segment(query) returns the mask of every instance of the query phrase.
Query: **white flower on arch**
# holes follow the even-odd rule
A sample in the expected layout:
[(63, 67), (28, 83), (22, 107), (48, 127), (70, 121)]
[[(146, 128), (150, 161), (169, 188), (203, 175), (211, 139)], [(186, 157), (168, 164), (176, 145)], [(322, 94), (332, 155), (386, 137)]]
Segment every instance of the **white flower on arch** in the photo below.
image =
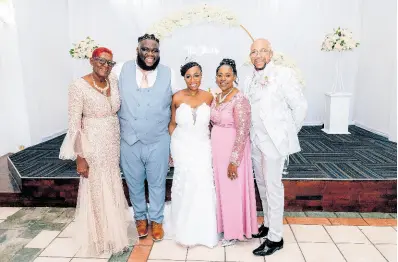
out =
[(213, 23), (217, 23), (233, 27), (239, 27), (240, 25), (236, 16), (231, 12), (227, 10), (205, 4), (190, 9), (177, 12), (161, 20), (154, 24), (148, 29), (148, 33), (153, 34), (159, 39), (162, 39), (168, 36), (170, 36), (175, 29), (202, 22)]
[[(151, 26), (147, 31), (147, 33), (155, 35), (158, 39), (163, 39), (172, 35), (172, 32), (178, 28), (181, 28), (186, 26), (203, 22), (221, 24), (232, 27), (241, 27), (254, 42), (254, 39), (245, 27), (241, 25), (236, 15), (228, 10), (204, 4), (190, 9), (180, 11), (160, 20)], [(285, 54), (275, 52), (272, 61), (277, 65), (288, 67), (293, 69), (298, 82), (304, 87), (305, 83), (301, 72), (293, 61)], [(246, 65), (251, 65), (250, 59), (243, 64)]]

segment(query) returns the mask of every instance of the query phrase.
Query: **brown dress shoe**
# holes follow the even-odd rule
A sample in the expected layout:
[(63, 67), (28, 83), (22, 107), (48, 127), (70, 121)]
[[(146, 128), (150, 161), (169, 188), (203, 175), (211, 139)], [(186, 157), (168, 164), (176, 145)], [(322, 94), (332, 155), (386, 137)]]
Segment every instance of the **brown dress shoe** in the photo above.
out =
[(148, 221), (146, 220), (137, 220), (136, 222), (136, 226), (138, 233), (139, 238), (146, 237), (148, 234)]
[(155, 242), (163, 240), (164, 234), (164, 233), (163, 229), (162, 224), (157, 223), (152, 221), (152, 237)]

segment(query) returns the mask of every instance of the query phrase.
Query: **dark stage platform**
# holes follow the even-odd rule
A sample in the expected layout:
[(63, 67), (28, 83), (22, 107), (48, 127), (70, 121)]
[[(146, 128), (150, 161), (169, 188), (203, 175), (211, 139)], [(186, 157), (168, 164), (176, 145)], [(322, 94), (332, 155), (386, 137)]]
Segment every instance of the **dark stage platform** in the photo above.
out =
[[(320, 126), (305, 126), (300, 132), (299, 137), (302, 151), (291, 156), (288, 169), (288, 174), (284, 175), (285, 195), (285, 205), (287, 211), (316, 210), (332, 211), (389, 212), (396, 212), (397, 152), (397, 144), (389, 141), (385, 138), (367, 131), (356, 126), (349, 126), (350, 135), (329, 135), (322, 132)], [(58, 160), (59, 151), (64, 135), (45, 142), (25, 149), (8, 157), (8, 165), (11, 175), (10, 183), (7, 190), (0, 190), (0, 205), (39, 206), (75, 206), (78, 184), (78, 176), (75, 171), (75, 164), (71, 161)], [(172, 169), (167, 178), (167, 197), (169, 198), (172, 181)]]

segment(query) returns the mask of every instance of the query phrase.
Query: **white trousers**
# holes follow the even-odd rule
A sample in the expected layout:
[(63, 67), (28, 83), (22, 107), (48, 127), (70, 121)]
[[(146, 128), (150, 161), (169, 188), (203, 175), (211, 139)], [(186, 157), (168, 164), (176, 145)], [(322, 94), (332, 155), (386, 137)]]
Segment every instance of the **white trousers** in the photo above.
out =
[(252, 142), (252, 157), (256, 181), (259, 193), (261, 198), (264, 216), (264, 225), (269, 228), (269, 230), (267, 238), (272, 241), (278, 242), (282, 239), (283, 231), (284, 196), (284, 187), (282, 181), (282, 173), (286, 156), (281, 156), (277, 151), (270, 140), (260, 143), (258, 143), (255, 138)]

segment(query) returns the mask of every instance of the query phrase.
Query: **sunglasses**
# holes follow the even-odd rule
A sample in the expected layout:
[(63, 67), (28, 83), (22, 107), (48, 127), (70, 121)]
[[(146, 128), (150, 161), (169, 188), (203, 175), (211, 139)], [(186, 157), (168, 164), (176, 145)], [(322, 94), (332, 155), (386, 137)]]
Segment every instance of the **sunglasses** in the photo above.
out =
[(106, 64), (110, 67), (116, 66), (114, 65), (117, 63), (111, 60), (108, 60), (104, 58), (98, 57), (94, 58), (94, 60), (98, 62), (99, 62), (100, 65), (104, 66)]

